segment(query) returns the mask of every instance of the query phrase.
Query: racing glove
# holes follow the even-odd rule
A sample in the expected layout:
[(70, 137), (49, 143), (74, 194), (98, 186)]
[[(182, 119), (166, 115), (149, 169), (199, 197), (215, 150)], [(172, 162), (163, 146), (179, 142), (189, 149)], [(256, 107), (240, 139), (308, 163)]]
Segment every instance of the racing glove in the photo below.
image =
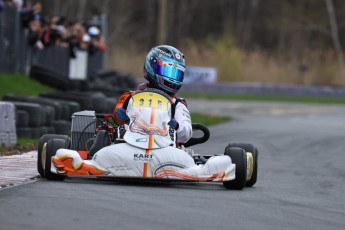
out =
[(116, 111), (116, 115), (117, 119), (121, 120), (122, 121), (128, 121), (131, 119), (127, 116), (126, 111), (126, 110), (121, 107), (119, 107)]
[(169, 126), (175, 130), (177, 130), (179, 128), (179, 124), (176, 120), (175, 118), (172, 118), (168, 123)]

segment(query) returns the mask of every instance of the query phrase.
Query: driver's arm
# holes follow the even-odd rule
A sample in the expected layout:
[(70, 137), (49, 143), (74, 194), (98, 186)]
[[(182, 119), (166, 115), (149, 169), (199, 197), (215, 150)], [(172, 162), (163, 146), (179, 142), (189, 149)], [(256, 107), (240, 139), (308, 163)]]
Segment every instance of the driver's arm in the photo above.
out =
[(175, 118), (178, 123), (178, 128), (176, 131), (177, 139), (177, 143), (181, 143), (182, 144), (187, 142), (192, 136), (192, 124), (191, 120), (190, 113), (187, 107), (184, 103), (178, 103), (176, 104), (175, 113)]

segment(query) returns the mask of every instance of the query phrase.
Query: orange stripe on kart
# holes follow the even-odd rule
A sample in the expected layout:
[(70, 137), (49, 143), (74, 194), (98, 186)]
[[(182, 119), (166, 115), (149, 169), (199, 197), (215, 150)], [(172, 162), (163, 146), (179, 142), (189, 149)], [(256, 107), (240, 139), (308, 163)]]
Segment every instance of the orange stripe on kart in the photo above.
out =
[(223, 172), (216, 174), (215, 174), (210, 177), (206, 178), (193, 176), (188, 174), (179, 172), (175, 170), (170, 169), (166, 169), (159, 172), (154, 176), (157, 178), (165, 178), (170, 176), (186, 180), (201, 181), (222, 181), (222, 177), (223, 178), (225, 173)]
[(65, 156), (61, 156), (57, 157), (57, 156), (52, 157), (52, 162), (57, 169), (57, 170), (59, 174), (70, 175), (104, 175), (107, 173), (106, 172), (95, 167), (95, 166), (83, 163), (80, 164), (75, 167), (73, 167), (73, 158), (67, 155), (63, 155)]
[[(150, 124), (155, 124), (155, 108), (151, 108), (151, 111)], [(155, 136), (151, 135), (149, 137), (148, 149), (152, 149), (154, 145), (154, 137)]]
[[(145, 162), (143, 166), (143, 177), (149, 177), (149, 171), (150, 167), (149, 162)], [(145, 154), (149, 154), (152, 152), (148, 149), (146, 149), (145, 152)]]

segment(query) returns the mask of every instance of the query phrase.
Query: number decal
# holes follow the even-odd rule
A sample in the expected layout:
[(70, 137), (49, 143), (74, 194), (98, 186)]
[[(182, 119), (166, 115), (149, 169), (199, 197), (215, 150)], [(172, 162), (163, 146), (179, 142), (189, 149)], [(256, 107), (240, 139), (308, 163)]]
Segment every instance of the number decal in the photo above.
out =
[(159, 94), (153, 93), (140, 93), (133, 96), (133, 106), (136, 107), (151, 107), (157, 109), (163, 110), (167, 110), (168, 108), (169, 100), (163, 96)]

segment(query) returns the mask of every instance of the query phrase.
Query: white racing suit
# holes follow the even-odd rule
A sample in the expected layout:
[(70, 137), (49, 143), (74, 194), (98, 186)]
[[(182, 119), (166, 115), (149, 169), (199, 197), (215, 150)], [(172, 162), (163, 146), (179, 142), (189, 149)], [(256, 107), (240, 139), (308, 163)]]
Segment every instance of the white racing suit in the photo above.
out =
[(188, 109), (184, 100), (174, 98), (175, 106), (175, 118), (179, 125), (178, 129), (176, 131), (177, 143), (186, 143), (192, 136), (192, 123), (190, 113)]

